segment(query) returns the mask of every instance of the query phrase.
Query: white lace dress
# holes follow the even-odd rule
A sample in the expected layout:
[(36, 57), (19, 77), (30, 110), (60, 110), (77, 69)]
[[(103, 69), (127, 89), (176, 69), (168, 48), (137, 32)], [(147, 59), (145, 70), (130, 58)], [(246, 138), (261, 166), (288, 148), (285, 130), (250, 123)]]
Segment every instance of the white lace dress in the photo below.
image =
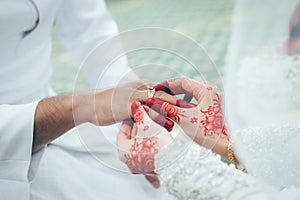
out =
[[(254, 99), (248, 103), (248, 109), (243, 111), (243, 104), (239, 105), (242, 110), (240, 114), (245, 114), (242, 118), (250, 121), (247, 127), (231, 134), (231, 138), (234, 142), (234, 147), (235, 155), (243, 166), (247, 169), (247, 173), (237, 170), (232, 166), (222, 162), (220, 156), (213, 153), (209, 150), (194, 143), (187, 149), (179, 159), (173, 159), (177, 152), (183, 150), (179, 148), (185, 142), (189, 142), (183, 137), (177, 137), (174, 143), (161, 151), (156, 157), (156, 171), (162, 183), (172, 195), (179, 199), (256, 199), (274, 199), (289, 200), (300, 199), (300, 111), (299, 104), (300, 100), (299, 96), (300, 92), (300, 63), (298, 57), (283, 56), (279, 57), (272, 54), (265, 54), (263, 57), (245, 61), (239, 75), (238, 84), (241, 91), (251, 84), (253, 89), (248, 87), (247, 92), (239, 93), (240, 97)], [(273, 68), (270, 75), (270, 68), (255, 67), (263, 64)], [(277, 109), (277, 117), (274, 117), (274, 113), (269, 111), (273, 109)], [(275, 77), (280, 78), (281, 83), (276, 85)], [(256, 100), (262, 95), (265, 97), (263, 102)], [(260, 74), (260, 77), (254, 78), (256, 74)], [(265, 81), (268, 76), (270, 81)], [(261, 89), (261, 85), (266, 86)], [(248, 112), (250, 108), (253, 112)], [(259, 116), (259, 112), (264, 113)]]
[[(169, 159), (169, 152), (179, 148), (176, 142), (158, 154), (156, 160), (157, 173), (162, 183), (167, 189), (169, 193), (173, 195), (178, 199), (205, 199), (209, 200), (214, 199), (267, 199), (265, 200), (273, 199), (288, 200), (300, 199), (300, 186), (299, 182), (300, 173), (299, 169), (300, 165), (299, 156), (300, 127), (292, 126), (284, 126), (276, 128), (257, 128), (246, 130), (240, 134), (245, 136), (241, 142), (242, 148), (241, 152), (245, 152), (252, 157), (244, 158), (246, 167), (249, 172), (247, 174), (235, 169), (233, 165), (229, 166), (221, 161), (220, 156), (213, 153), (209, 150), (202, 147), (194, 143), (185, 153), (182, 157), (171, 164), (167, 165), (164, 162)], [(260, 134), (267, 133), (275, 136), (273, 140), (264, 141)], [(281, 142), (277, 143), (280, 140), (275, 137), (280, 137), (285, 133), (293, 137), (285, 138)], [(253, 136), (257, 138), (256, 143), (252, 141)]]

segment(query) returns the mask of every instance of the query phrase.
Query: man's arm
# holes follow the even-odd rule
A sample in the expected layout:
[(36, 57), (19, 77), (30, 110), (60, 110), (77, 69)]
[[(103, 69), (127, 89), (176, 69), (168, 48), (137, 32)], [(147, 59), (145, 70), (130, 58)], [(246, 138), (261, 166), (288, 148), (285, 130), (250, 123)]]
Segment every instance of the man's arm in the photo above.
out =
[[(87, 122), (102, 126), (112, 124), (131, 117), (130, 106), (132, 102), (137, 101), (145, 102), (148, 97), (148, 91), (149, 83), (136, 81), (113, 88), (110, 88), (94, 92), (85, 92), (73, 94), (66, 94), (44, 99), (40, 101), (36, 109), (34, 121), (33, 151), (37, 150), (63, 134), (77, 125)], [(157, 95), (168, 95), (161, 91), (157, 91)]]
[(66, 95), (62, 95), (41, 100), (38, 104), (36, 109), (34, 121), (34, 126), (33, 147), (33, 151), (43, 147), (46, 144), (50, 142), (63, 134), (75, 126), (75, 123), (73, 118), (72, 105), (72, 95), (68, 94)]

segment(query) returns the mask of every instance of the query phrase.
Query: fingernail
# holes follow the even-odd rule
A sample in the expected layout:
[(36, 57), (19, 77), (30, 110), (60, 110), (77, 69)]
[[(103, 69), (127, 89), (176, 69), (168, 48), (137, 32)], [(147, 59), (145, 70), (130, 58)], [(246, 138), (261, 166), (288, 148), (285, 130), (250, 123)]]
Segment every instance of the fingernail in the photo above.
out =
[(170, 94), (172, 94), (174, 93), (170, 90), (169, 85), (167, 81), (165, 81), (161, 83), (154, 86), (154, 89), (158, 91), (160, 90)]
[(168, 129), (171, 128), (173, 128), (174, 124), (174, 122), (170, 120), (166, 120), (164, 127)]
[(175, 123), (170, 120), (168, 120), (164, 117), (165, 116), (159, 115), (157, 116), (153, 119), (156, 123), (157, 123), (163, 126), (168, 130), (168, 129), (173, 128), (174, 124)]
[(146, 100), (146, 104), (149, 108), (150, 107), (154, 104), (155, 100), (154, 98), (150, 98)]
[(132, 103), (131, 108), (132, 114), (136, 113), (141, 107), (141, 103), (137, 101), (136, 101)]
[(167, 131), (170, 132), (173, 130), (173, 126), (172, 128), (166, 128)]
[(154, 188), (159, 188), (160, 186), (160, 185), (159, 181), (155, 181), (151, 184), (153, 184)]

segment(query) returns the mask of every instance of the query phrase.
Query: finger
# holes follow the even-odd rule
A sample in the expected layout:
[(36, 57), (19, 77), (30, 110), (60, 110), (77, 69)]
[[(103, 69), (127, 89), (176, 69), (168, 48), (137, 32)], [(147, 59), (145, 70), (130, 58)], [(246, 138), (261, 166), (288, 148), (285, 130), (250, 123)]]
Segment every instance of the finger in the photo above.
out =
[(142, 120), (145, 116), (146, 114), (144, 109), (142, 105), (139, 101), (136, 101), (132, 103), (131, 106), (131, 110), (134, 121), (134, 122), (138, 122)]
[(163, 91), (169, 94), (174, 95), (174, 94), (170, 88), (168, 81), (165, 81), (161, 83), (154, 86), (154, 88), (158, 91)]
[(157, 91), (154, 96), (154, 98), (157, 98), (170, 103), (176, 105), (180, 107), (187, 108), (191, 108), (197, 106), (194, 104), (188, 102), (193, 98), (193, 95), (189, 93), (185, 95), (187, 99), (188, 100), (183, 99), (179, 99), (175, 96), (173, 96), (162, 91)]
[(148, 81), (143, 81), (143, 84), (136, 88), (136, 91), (135, 91), (137, 95), (135, 101), (145, 102), (149, 97), (148, 94), (148, 90), (149, 88), (153, 88), (154, 84)]
[(129, 121), (125, 122), (123, 121), (121, 128), (118, 135), (117, 136), (117, 141), (116, 141), (118, 153), (119, 155), (119, 159), (124, 162), (126, 161), (126, 159), (125, 155), (129, 153), (129, 148), (130, 150), (131, 146), (133, 143), (130, 137), (131, 137), (130, 135), (132, 131), (132, 128)]
[[(179, 99), (175, 96), (173, 96), (162, 91), (157, 91), (154, 96), (154, 98), (157, 98), (170, 103), (183, 108), (192, 108), (196, 106), (196, 105), (193, 104), (181, 99)], [(191, 98), (193, 98), (192, 94), (191, 93)]]
[(155, 86), (153, 87), (157, 90), (162, 90), (169, 93), (170, 94), (176, 94), (174, 95), (180, 94), (184, 94), (188, 93), (192, 94), (198, 101), (201, 97), (203, 92), (207, 92), (208, 88), (209, 89), (207, 84), (205, 83), (201, 83), (197, 81), (184, 77), (180, 77), (178, 78), (174, 78), (166, 81), (162, 83)]
[(154, 174), (149, 174), (145, 175), (145, 178), (152, 184), (154, 188), (158, 188), (160, 187), (160, 183), (159, 179), (157, 175), (153, 173)]
[(184, 96), (183, 100), (187, 101), (185, 102), (190, 102), (192, 99), (193, 98), (193, 94), (190, 93), (186, 93)]
[(165, 129), (166, 127), (166, 130), (170, 132), (173, 128), (174, 126), (174, 122), (162, 115), (146, 106), (144, 106), (144, 107), (148, 114), (151, 119), (158, 124), (164, 127)]
[(131, 133), (130, 132), (131, 136), (130, 134), (131, 137), (131, 138), (135, 138), (137, 136), (138, 132), (138, 128), (136, 123), (133, 124), (135, 125), (133, 125)]
[(177, 122), (181, 121), (180, 120), (180, 110), (181, 112), (182, 108), (180, 108), (167, 102), (163, 101), (159, 99), (153, 98), (146, 100), (147, 107), (148, 106), (152, 109), (160, 113), (161, 115), (166, 116)]
[(124, 120), (121, 126), (120, 130), (117, 136), (117, 146), (119, 151), (121, 147), (124, 147), (124, 144), (130, 140), (130, 135), (132, 128), (128, 122), (124, 122)]
[(163, 82), (153, 87), (157, 90), (162, 90), (172, 95), (187, 93), (186, 92), (192, 93), (192, 89), (193, 88), (189, 87), (184, 88), (183, 86), (187, 86), (185, 85), (188, 79), (184, 77), (180, 77), (176, 78), (173, 78)]
[(176, 103), (178, 99), (176, 96), (169, 94), (164, 91), (162, 91), (158, 90), (158, 92), (157, 90), (152, 98), (158, 98), (162, 100), (166, 101), (173, 104), (177, 104)]
[(120, 131), (119, 133), (124, 135), (128, 138), (126, 139), (131, 139), (130, 135), (131, 135), (132, 128), (133, 124), (133, 120), (131, 119), (127, 119), (123, 121), (121, 126)]
[(119, 147), (121, 143), (122, 143), (128, 140), (129, 138), (128, 139), (127, 134), (122, 133), (124, 132), (119, 132), (117, 136), (117, 146)]
[(190, 103), (182, 99), (179, 99), (177, 100), (175, 105), (182, 108), (193, 108), (197, 106), (198, 105), (196, 105), (192, 103)]
[[(160, 112), (160, 111), (162, 104), (166, 101), (163, 101), (162, 99), (152, 98), (151, 98), (146, 101), (146, 105), (150, 107), (156, 111)], [(181, 108), (193, 108), (197, 106), (197, 105), (190, 103), (187, 102), (181, 99), (179, 99), (177, 100), (175, 105)], [(161, 114), (163, 114), (162, 112)]]
[(135, 122), (134, 125), (134, 131), (132, 131), (134, 136), (146, 137), (147, 136), (152, 132), (148, 130), (150, 129), (150, 128), (153, 123), (153, 122), (146, 112), (142, 104), (141, 103), (136, 101), (137, 102), (133, 102), (131, 107), (132, 111), (132, 114)]

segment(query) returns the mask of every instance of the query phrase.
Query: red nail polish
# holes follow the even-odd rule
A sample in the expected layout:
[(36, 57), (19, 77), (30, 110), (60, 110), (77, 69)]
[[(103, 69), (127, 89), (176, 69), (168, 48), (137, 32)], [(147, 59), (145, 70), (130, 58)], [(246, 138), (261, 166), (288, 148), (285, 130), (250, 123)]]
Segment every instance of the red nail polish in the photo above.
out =
[(164, 127), (167, 128), (172, 128), (174, 126), (174, 122), (170, 120), (166, 120)]
[(146, 104), (149, 108), (150, 107), (154, 104), (155, 100), (154, 98), (150, 98), (146, 100)]
[(158, 91), (160, 90), (173, 95), (173, 92), (170, 90), (169, 85), (167, 81), (165, 81), (161, 83), (154, 86), (154, 89)]
[(132, 103), (131, 107), (132, 115), (134, 115), (141, 107), (142, 106), (140, 102), (136, 101)]
[(192, 108), (197, 107), (193, 104), (189, 103), (184, 100), (180, 99), (179, 98), (176, 102), (176, 106), (178, 106), (184, 108)]

